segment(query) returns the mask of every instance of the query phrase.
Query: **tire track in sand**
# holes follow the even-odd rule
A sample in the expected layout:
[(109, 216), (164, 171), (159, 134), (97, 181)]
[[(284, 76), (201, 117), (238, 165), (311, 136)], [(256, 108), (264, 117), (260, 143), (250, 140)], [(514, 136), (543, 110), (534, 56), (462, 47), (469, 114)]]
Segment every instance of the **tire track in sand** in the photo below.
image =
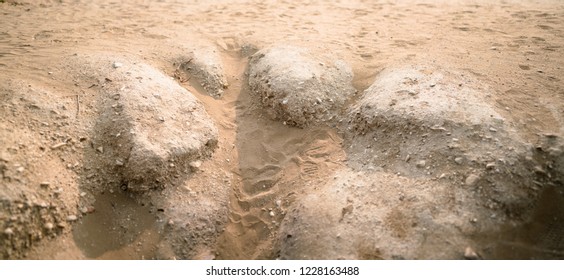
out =
[(219, 240), (217, 248), (218, 258), (225, 259), (275, 259), (274, 242), (280, 221), (284, 218), (286, 207), (292, 203), (296, 194), (320, 184), (346, 158), (341, 146), (342, 139), (331, 128), (321, 127), (302, 129), (291, 127), (262, 116), (262, 109), (250, 99), (248, 88), (243, 85), (238, 100), (236, 119), (237, 127), (236, 146), (238, 157), (238, 172), (241, 180), (235, 184), (231, 200), (229, 223)]

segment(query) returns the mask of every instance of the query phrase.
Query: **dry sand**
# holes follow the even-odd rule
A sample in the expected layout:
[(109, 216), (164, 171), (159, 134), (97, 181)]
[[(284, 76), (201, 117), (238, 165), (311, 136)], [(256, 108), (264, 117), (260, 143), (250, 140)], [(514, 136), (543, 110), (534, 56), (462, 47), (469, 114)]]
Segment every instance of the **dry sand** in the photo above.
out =
[[(169, 258), (270, 259), (279, 258), (464, 258), (465, 247), (471, 246), (482, 258), (562, 258), (564, 254), (563, 168), (561, 145), (564, 134), (564, 4), (560, 1), (461, 1), (207, 1), (188, 3), (181, 1), (5, 1), (0, 2), (0, 237), (1, 258), (48, 259), (116, 259)], [(163, 73), (197, 98), (217, 128), (217, 146), (209, 157), (194, 158), (172, 185), (140, 193), (129, 190), (122, 174), (103, 167), (97, 155), (112, 152), (96, 144), (96, 128), (106, 107), (115, 108), (108, 91), (117, 81), (89, 69), (100, 55), (112, 57), (105, 66), (125, 71), (133, 60)], [(459, 160), (455, 155), (432, 151), (444, 141), (431, 135), (426, 145), (386, 136), (388, 131), (358, 124), (354, 115), (368, 87), (394, 69), (422, 68), (434, 70), (422, 74), (444, 73), (444, 88), (465, 87), (479, 92), (479, 100), (453, 106), (467, 116), (481, 108), (504, 120), (502, 144), (515, 146), (511, 152), (499, 148), (500, 157), (518, 167), (495, 173), (497, 166), (486, 166), (488, 157), (499, 157), (493, 146), (466, 146), (476, 152)], [(356, 96), (349, 99), (337, 122), (298, 128), (273, 117), (247, 85), (247, 71), (251, 54), (274, 45), (290, 45), (304, 48), (314, 53), (335, 55), (351, 66)], [(437, 241), (412, 250), (404, 246), (419, 246), (410, 236), (423, 236), (411, 218), (410, 204), (387, 199), (395, 196), (404, 197), (395, 189), (383, 188), (377, 210), (383, 219), (382, 239), (372, 248), (351, 249), (359, 240), (337, 245), (333, 251), (313, 250), (287, 243), (280, 233), (303, 228), (307, 220), (330, 215), (333, 206), (338, 220), (305, 227), (310, 239), (336, 223), (346, 222), (345, 215), (353, 211), (346, 197), (332, 205), (331, 179), (338, 175), (367, 178), (375, 173), (386, 173), (373, 181), (424, 183), (442, 191), (435, 198), (424, 192), (424, 207), (447, 205), (458, 211), (457, 217), (436, 215), (436, 222), (454, 225), (441, 234), (452, 234), (451, 228), (461, 237), (447, 246)], [(151, 114), (141, 112), (133, 122), (164, 147), (171, 147), (145, 119)], [(339, 227), (351, 233), (341, 238), (358, 238), (354, 230), (369, 230), (373, 224), (356, 220)], [(386, 226), (401, 229), (389, 238), (401, 246), (376, 248), (379, 242), (386, 242)], [(398, 117), (409, 126), (389, 126), (411, 136), (413, 124)], [(436, 114), (450, 117), (448, 104), (440, 104)], [(355, 207), (354, 217), (365, 219), (371, 215)], [(153, 82), (150, 76), (139, 76), (126, 81)], [(402, 98), (397, 105), (408, 111), (409, 102)], [(372, 149), (369, 137), (378, 137), (379, 146)], [(362, 201), (363, 191), (350, 195)], [(456, 133), (474, 140), (461, 129)], [(415, 131), (415, 136), (428, 137), (425, 133)], [(307, 205), (308, 201), (319, 203), (319, 207)], [(174, 118), (175, 111), (162, 113)]]

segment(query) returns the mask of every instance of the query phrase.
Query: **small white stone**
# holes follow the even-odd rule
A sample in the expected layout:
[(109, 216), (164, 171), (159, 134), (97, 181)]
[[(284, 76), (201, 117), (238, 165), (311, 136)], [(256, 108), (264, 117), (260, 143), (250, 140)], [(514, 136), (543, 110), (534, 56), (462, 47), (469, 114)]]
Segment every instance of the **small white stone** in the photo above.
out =
[(4, 232), (4, 234), (8, 235), (12, 235), (14, 233), (12, 229), (10, 228), (6, 228)]
[(69, 222), (75, 221), (77, 220), (77, 216), (75, 215), (70, 215), (68, 216), (67, 217), (67, 221), (71, 221)]
[(463, 162), (463, 158), (461, 157), (457, 157), (454, 159), (455, 163), (460, 164), (464, 163)]
[(46, 224), (45, 222), (44, 228), (48, 230), (52, 230), (54, 227), (54, 225), (52, 223), (48, 222)]
[(276, 214), (272, 211), (270, 211), (269, 214), (269, 216), (274, 217), (275, 215)]
[(68, 143), (64, 142), (60, 142), (62, 143), (58, 143), (51, 146), (50, 148), (54, 150), (55, 149), (57, 149), (61, 147), (66, 145)]
[(426, 163), (426, 162), (425, 160), (421, 160), (416, 163), (416, 167), (421, 168), (425, 167)]
[(479, 255), (470, 247), (466, 247), (464, 254), (464, 258), (470, 260), (476, 260), (480, 259)]
[(201, 167), (202, 163), (202, 162), (198, 160), (196, 161), (190, 162), (189, 165), (191, 167), (197, 169)]
[(113, 67), (117, 69), (118, 68), (122, 67), (124, 65), (122, 63), (118, 62), (114, 62), (112, 65)]

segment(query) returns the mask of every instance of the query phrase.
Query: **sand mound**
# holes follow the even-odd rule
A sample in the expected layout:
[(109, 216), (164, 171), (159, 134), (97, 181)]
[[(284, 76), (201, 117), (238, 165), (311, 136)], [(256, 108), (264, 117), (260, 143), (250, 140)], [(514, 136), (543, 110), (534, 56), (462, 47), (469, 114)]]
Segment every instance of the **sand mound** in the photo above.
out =
[[(508, 251), (517, 251), (516, 255), (535, 253), (535, 246), (552, 250), (544, 253), (543, 258), (553, 258), (559, 254), (550, 254), (562, 249), (562, 245), (555, 236), (564, 230), (555, 222), (544, 223), (542, 216), (562, 207), (554, 205), (554, 198), (547, 198), (560, 181), (553, 175), (544, 175), (554, 178), (552, 182), (542, 181), (546, 187), (540, 193), (539, 202), (526, 209), (507, 209), (489, 206), (491, 196), (481, 196), (474, 186), (459, 187), (446, 179), (421, 178), (415, 179), (389, 173), (356, 171), (346, 168), (335, 172), (326, 184), (298, 198), (287, 211), (278, 235), (280, 258), (285, 259), (455, 259), (508, 256)], [(526, 220), (519, 222), (516, 211), (527, 212)], [(556, 154), (561, 150), (553, 143), (550, 148), (542, 146)], [(502, 230), (506, 228), (512, 228), (509, 235)], [(510, 197), (514, 197), (514, 193), (504, 193)], [(485, 190), (491, 185), (483, 184)], [(508, 248), (507, 243), (517, 247)]]
[(532, 190), (523, 186), (523, 183), (533, 184), (532, 168), (525, 159), (533, 156), (534, 150), (515, 131), (512, 122), (501, 117), (491, 105), (488, 99), (491, 94), (487, 86), (471, 75), (427, 66), (404, 67), (386, 69), (377, 77), (375, 82), (366, 90), (351, 111), (349, 116), (348, 147), (350, 156), (353, 160), (351, 166), (361, 169), (377, 170), (381, 169), (415, 178), (430, 178), (451, 180), (456, 184), (477, 189), (481, 197), (479, 201), (489, 207), (514, 209), (516, 213), (529, 204)]
[[(176, 188), (169, 188), (162, 193), (155, 195), (151, 198), (151, 202), (166, 210), (158, 215), (165, 222), (162, 229), (164, 243), (176, 259), (215, 259), (215, 250), (214, 246), (216, 239), (223, 231), (228, 221), (229, 202), (229, 192), (231, 188), (232, 174), (211, 166), (207, 172), (198, 171)], [(166, 256), (166, 251), (161, 255)]]
[(364, 93), (359, 103), (359, 110), (367, 126), (377, 125), (382, 122), (396, 118), (408, 119), (430, 127), (454, 123), (464, 124), (469, 126), (478, 125), (488, 128), (495, 128), (503, 124), (504, 120), (491, 106), (487, 101), (490, 95), (489, 90), (479, 81), (468, 74), (452, 72), (447, 69), (437, 69), (436, 67), (419, 65), (415, 66), (407, 66), (391, 67), (379, 73), (374, 82)]
[(190, 163), (210, 156), (217, 144), (217, 129), (200, 102), (189, 92), (155, 69), (147, 65), (123, 58), (102, 55), (85, 58), (81, 64), (86, 70), (82, 73), (89, 78), (100, 81), (100, 107), (101, 113), (94, 128), (93, 137), (93, 146), (99, 158), (98, 162), (105, 162), (108, 174), (120, 174), (122, 183), (127, 185), (127, 190), (140, 191), (167, 186), (176, 177), (177, 178), (190, 172)]
[(265, 49), (254, 54), (249, 63), (249, 85), (252, 91), (259, 96), (272, 117), (300, 127), (317, 122), (327, 122), (332, 120), (338, 115), (345, 102), (356, 91), (352, 86), (352, 70), (344, 61), (328, 56), (314, 54), (305, 49), (291, 46), (277, 46)]
[(219, 52), (214, 46), (203, 46), (194, 49), (187, 55), (185, 57), (179, 58), (177, 63), (180, 69), (181, 69), (196, 79), (199, 84), (204, 88), (207, 94), (215, 98), (220, 98), (224, 94), (224, 90), (228, 87), (228, 84), (223, 65)]
[[(26, 257), (28, 249), (45, 239), (52, 239), (70, 230), (70, 224), (80, 217), (76, 206), (78, 202), (78, 182), (73, 170), (79, 167), (73, 152), (83, 146), (77, 137), (76, 128), (73, 124), (75, 116), (74, 111), (65, 110), (73, 106), (70, 98), (57, 100), (54, 93), (46, 90), (41, 86), (26, 81), (1, 81), (0, 96), (0, 113), (4, 120), (0, 125), (0, 142), (7, 148), (0, 153), (0, 230), (0, 259), (14, 259)], [(28, 112), (33, 112), (33, 115), (27, 115)]]
[[(86, 190), (96, 193), (97, 218), (86, 219), (77, 229), (75, 236), (85, 246), (88, 257), (112, 258), (111, 250), (135, 240), (146, 239), (156, 247), (148, 257), (157, 258), (197, 258), (217, 236), (226, 220), (228, 193), (227, 175), (212, 167), (210, 172), (200, 172), (205, 160), (211, 157), (218, 144), (218, 130), (200, 102), (188, 91), (179, 85), (172, 79), (150, 66), (130, 57), (102, 54), (79, 56), (70, 60), (70, 67), (77, 68), (78, 76), (81, 80), (91, 80), (96, 84), (98, 116), (92, 128), (92, 146), (86, 151), (85, 162), (89, 170), (97, 171), (85, 177), (82, 187)], [(90, 239), (109, 244), (101, 248), (92, 247)], [(106, 230), (102, 237), (96, 236), (91, 230)], [(104, 217), (117, 217), (110, 227)], [(108, 238), (108, 232), (118, 236)], [(127, 230), (117, 231), (116, 226)], [(120, 204), (119, 208), (108, 206)]]
[[(336, 172), (328, 183), (317, 190), (297, 200), (289, 210), (281, 226), (279, 237), (281, 244), (280, 257), (284, 259), (449, 259), (462, 258), (465, 246), (472, 244), (467, 235), (479, 230), (470, 220), (475, 219), (486, 219), (485, 213), (471, 211), (471, 203), (466, 204), (468, 196), (445, 185), (425, 180), (413, 180), (398, 176), (379, 172), (371, 173), (356, 172), (348, 169), (343, 169)], [(481, 223), (480, 230), (492, 226)]]

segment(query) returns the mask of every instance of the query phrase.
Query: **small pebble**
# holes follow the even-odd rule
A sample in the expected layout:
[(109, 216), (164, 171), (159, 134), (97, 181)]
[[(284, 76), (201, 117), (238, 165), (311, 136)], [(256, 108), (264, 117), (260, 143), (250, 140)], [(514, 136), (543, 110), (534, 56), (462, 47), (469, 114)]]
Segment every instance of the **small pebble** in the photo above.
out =
[(117, 69), (118, 68), (122, 67), (124, 65), (122, 63), (118, 62), (114, 62), (112, 66)]
[(269, 216), (274, 217), (275, 215), (276, 214), (272, 211), (270, 211), (269, 214)]
[(546, 175), (546, 171), (540, 166), (538, 166), (538, 165), (534, 167), (534, 169), (535, 173), (543, 175)]
[(45, 222), (44, 228), (48, 230), (52, 230), (54, 227), (54, 225), (52, 223), (48, 222), (46, 224)]
[(76, 221), (77, 220), (77, 216), (75, 215), (70, 215), (67, 217), (67, 221), (72, 222), (72, 221)]
[(425, 160), (421, 160), (416, 163), (416, 167), (421, 168), (425, 167), (426, 163), (426, 162)]
[(198, 160), (199, 161), (194, 161), (189, 163), (189, 166), (196, 169), (200, 168), (202, 164), (202, 162)]
[(16, 171), (20, 173), (24, 171), (25, 169), (25, 168), (21, 166), (17, 168), (16, 167)]
[(496, 166), (496, 164), (492, 162), (493, 163), (488, 163), (486, 166), (487, 169), (494, 169)]
[(51, 185), (50, 184), (49, 182), (41, 182), (40, 185), (40, 187), (47, 188)]
[(14, 233), (12, 229), (10, 228), (6, 228), (4, 232), (4, 234), (8, 235), (12, 235)]
[(548, 149), (549, 155), (553, 157), (557, 157), (561, 155), (562, 154), (562, 150), (558, 148), (552, 147)]
[(50, 148), (54, 150), (55, 149), (57, 149), (61, 147), (66, 145), (68, 143), (64, 142), (61, 142), (63, 143), (58, 143), (51, 146)]
[(478, 182), (479, 178), (480, 177), (474, 174), (471, 174), (466, 178), (465, 183), (468, 186), (473, 186)]
[(479, 255), (470, 247), (466, 247), (464, 254), (464, 258), (468, 260), (476, 260), (480, 259)]
[(96, 150), (101, 153), (103, 153), (104, 150), (102, 146), (101, 146), (96, 149)]
[(455, 163), (459, 164), (459, 165), (463, 163), (463, 158), (461, 157), (457, 157), (454, 159)]
[(9, 162), (10, 160), (10, 159), (9, 155), (2, 153), (4, 154), (0, 154), (0, 161)]

